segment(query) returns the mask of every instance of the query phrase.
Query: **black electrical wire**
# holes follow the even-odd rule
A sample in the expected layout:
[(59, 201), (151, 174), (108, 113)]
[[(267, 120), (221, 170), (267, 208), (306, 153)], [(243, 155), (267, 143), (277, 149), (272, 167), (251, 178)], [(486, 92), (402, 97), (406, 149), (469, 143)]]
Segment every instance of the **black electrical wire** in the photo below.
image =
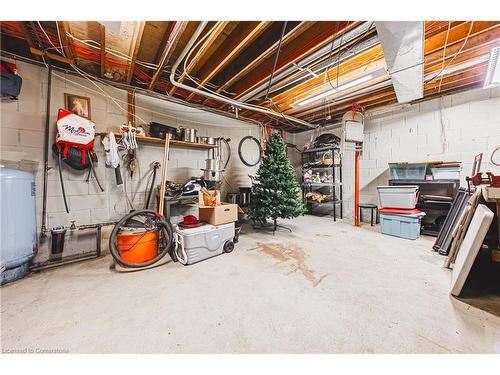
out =
[(279, 57), (283, 38), (284, 36), (288, 21), (285, 21), (283, 25), (282, 31), (279, 42), (275, 59), (272, 71), (264, 100), (268, 99), (269, 92), (272, 84), (272, 80), (274, 76), (275, 71)]
[[(359, 38), (359, 42), (353, 44), (349, 47), (342, 53), (341, 48), (342, 50), (342, 45), (343, 39), (348, 30), (344, 30), (340, 38), (339, 45), (336, 54), (336, 59), (335, 63), (336, 67), (336, 86), (333, 86), (328, 73), (328, 69), (325, 70), (326, 77), (330, 86), (334, 88), (338, 87), (339, 74), (340, 62), (341, 55), (347, 54), (351, 50), (358, 44), (362, 42), (371, 30), (374, 23), (374, 20), (367, 28), (363, 35)], [(328, 114), (329, 112), (330, 104), (335, 104), (335, 99), (332, 103), (325, 98), (325, 114), (328, 110)], [(335, 38), (332, 42), (332, 47), (327, 61), (329, 61), (331, 57), (333, 51), (333, 47), (335, 40)], [(335, 37), (338, 32), (338, 27), (335, 34)], [(328, 62), (327, 66), (330, 64)]]

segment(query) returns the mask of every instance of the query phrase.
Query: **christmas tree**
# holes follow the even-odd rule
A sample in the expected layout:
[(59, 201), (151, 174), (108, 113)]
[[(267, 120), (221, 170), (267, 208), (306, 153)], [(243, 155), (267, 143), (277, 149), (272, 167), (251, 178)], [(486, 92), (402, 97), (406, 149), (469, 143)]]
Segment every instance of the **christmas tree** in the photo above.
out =
[(272, 134), (267, 143), (262, 164), (261, 164), (257, 173), (257, 182), (253, 185), (251, 194), (249, 216), (251, 220), (264, 225), (268, 219), (272, 219), (274, 225), (273, 230), (276, 230), (278, 218), (294, 218), (304, 213), (304, 206), (300, 188), (292, 166), (286, 154), (286, 147), (281, 138), (278, 134)]

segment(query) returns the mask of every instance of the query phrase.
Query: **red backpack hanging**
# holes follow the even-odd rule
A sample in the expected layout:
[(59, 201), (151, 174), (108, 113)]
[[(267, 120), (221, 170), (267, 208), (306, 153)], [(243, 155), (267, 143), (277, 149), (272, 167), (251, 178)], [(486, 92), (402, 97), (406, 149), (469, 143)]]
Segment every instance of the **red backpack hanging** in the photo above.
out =
[(77, 169), (83, 169), (88, 166), (87, 153), (93, 149), (95, 136), (95, 124), (91, 121), (75, 114), (65, 109), (59, 109), (57, 121), (57, 130), (55, 147), (62, 155), (65, 160), (74, 159), (76, 155), (80, 155), (81, 168), (78, 168), (74, 165), (77, 160), (70, 160), (72, 161), (67, 163)]
[(95, 133), (95, 124), (91, 121), (64, 109), (59, 109), (58, 113), (56, 141), (52, 148), (58, 157), (59, 174), (64, 202), (66, 210), (69, 214), (69, 207), (67, 202), (61, 170), (62, 165), (61, 160), (71, 167), (78, 170), (89, 169), (87, 180), (89, 180), (92, 171), (96, 181), (102, 192), (104, 190), (99, 181), (93, 165), (91, 153), (94, 145)]

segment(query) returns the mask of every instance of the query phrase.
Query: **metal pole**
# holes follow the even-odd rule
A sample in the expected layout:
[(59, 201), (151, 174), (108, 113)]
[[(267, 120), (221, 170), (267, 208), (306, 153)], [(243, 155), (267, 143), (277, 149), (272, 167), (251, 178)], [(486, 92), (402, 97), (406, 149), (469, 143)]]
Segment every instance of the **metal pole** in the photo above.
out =
[(49, 142), (50, 121), (51, 101), (51, 94), (52, 72), (52, 66), (49, 59), (48, 64), (48, 80), (47, 91), (46, 114), (46, 118), (44, 138), (44, 158), (43, 181), (42, 220), (40, 234), (40, 238), (45, 238), (47, 230), (46, 225), (46, 216), (47, 194), (47, 184), (49, 167), (48, 164)]
[(356, 226), (360, 226), (359, 207), (359, 165), (361, 152), (357, 150), (355, 152), (355, 168), (354, 172), (355, 176), (354, 187), (354, 225)]

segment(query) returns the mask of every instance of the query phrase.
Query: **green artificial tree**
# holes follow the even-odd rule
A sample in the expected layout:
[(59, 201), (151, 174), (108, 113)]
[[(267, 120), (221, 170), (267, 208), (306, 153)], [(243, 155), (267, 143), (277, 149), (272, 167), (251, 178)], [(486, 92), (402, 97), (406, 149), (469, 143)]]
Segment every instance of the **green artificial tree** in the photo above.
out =
[(257, 182), (253, 185), (251, 194), (249, 216), (252, 221), (259, 223), (264, 226), (268, 219), (273, 219), (273, 231), (276, 231), (278, 218), (294, 218), (304, 213), (305, 211), (300, 187), (298, 183), (292, 166), (286, 154), (286, 147), (283, 141), (279, 135), (275, 133), (270, 136), (265, 149), (263, 161), (258, 170), (257, 175)]

